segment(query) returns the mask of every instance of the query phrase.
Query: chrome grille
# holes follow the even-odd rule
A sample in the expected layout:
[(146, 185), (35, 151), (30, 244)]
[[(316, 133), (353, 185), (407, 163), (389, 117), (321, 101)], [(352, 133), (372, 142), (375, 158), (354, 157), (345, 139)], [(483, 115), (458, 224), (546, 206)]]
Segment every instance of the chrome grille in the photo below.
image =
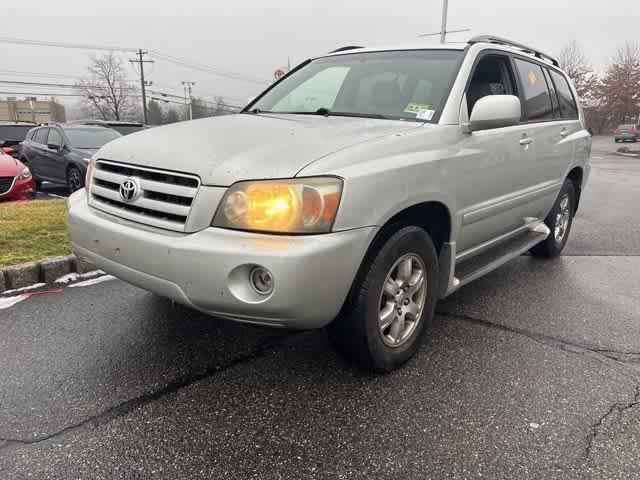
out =
[[(90, 205), (108, 213), (140, 223), (176, 231), (184, 231), (191, 207), (199, 187), (199, 179), (195, 176), (174, 172), (147, 168), (98, 159), (93, 169), (90, 187)], [(120, 185), (127, 180), (133, 180), (140, 190), (133, 200), (125, 200), (120, 193)]]
[(14, 177), (0, 177), (0, 195), (4, 194), (10, 191), (12, 187), (14, 181)]

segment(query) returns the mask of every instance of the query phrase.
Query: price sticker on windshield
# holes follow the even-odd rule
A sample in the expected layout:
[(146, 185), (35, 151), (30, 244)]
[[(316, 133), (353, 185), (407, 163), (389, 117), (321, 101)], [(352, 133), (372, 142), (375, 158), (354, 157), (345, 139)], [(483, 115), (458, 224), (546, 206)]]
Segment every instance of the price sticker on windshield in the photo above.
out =
[(430, 109), (422, 109), (418, 111), (416, 115), (416, 119), (420, 120), (429, 121), (434, 117), (435, 111)]
[(410, 102), (407, 106), (404, 111), (406, 113), (418, 114), (419, 111), (423, 110), (427, 110), (431, 109), (431, 105), (424, 103), (416, 103)]

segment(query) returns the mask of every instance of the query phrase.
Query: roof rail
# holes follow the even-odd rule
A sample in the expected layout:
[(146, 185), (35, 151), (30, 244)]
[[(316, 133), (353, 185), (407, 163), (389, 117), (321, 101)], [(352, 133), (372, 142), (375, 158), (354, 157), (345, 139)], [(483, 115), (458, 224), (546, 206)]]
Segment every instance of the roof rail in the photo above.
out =
[(365, 48), (361, 46), (344, 46), (329, 52), (330, 54), (345, 51), (351, 50)]
[(478, 43), (490, 43), (503, 45), (512, 47), (533, 55), (538, 58), (544, 60), (551, 62), (555, 66), (559, 67), (559, 63), (557, 59), (549, 55), (531, 47), (501, 37), (488, 35), (482, 35), (471, 38), (468, 42), (470, 45)]

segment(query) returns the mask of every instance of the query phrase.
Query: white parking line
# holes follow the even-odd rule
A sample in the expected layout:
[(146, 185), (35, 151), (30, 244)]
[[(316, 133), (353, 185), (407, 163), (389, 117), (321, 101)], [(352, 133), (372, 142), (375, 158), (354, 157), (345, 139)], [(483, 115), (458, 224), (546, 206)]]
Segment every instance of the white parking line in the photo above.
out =
[(19, 296), (7, 297), (0, 297), (0, 310), (9, 308), (26, 299), (28, 297), (25, 295), (17, 295)]
[(90, 286), (93, 285), (108, 281), (114, 280), (117, 278), (110, 275), (106, 275), (70, 285), (69, 284), (69, 288), (82, 287)]

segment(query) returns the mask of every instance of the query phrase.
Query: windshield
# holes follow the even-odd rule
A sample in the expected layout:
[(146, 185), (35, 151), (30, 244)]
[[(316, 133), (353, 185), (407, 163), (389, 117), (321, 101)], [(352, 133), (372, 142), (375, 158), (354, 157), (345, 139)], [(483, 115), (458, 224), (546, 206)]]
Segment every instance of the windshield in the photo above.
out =
[(249, 108), (251, 112), (297, 113), (327, 114), (425, 121), (431, 121), (436, 118), (442, 109), (463, 56), (463, 51), (437, 50), (414, 50), (347, 54), (316, 59), (293, 73), (275, 86)]
[(121, 134), (114, 130), (105, 128), (88, 128), (86, 129), (76, 128), (65, 129), (65, 133), (72, 146), (79, 149), (98, 149), (110, 141), (122, 136)]

